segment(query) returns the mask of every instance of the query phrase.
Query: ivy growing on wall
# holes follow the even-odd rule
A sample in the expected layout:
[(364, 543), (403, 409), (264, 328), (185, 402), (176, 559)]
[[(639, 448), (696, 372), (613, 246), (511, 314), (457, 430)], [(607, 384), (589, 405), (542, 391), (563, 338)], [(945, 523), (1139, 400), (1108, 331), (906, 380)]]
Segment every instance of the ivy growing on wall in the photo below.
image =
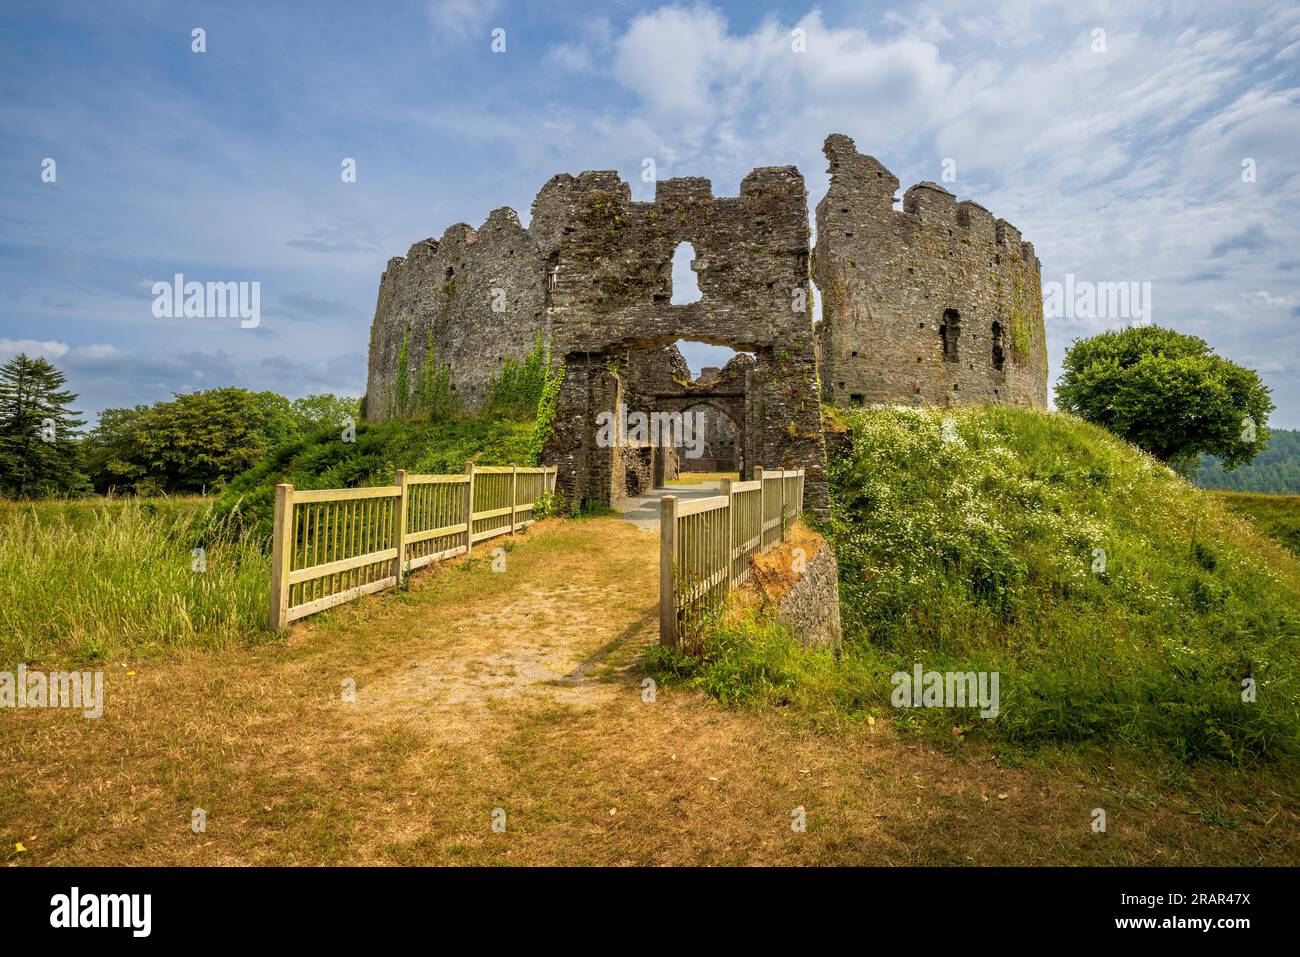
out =
[(538, 333), (534, 347), (522, 361), (507, 359), (497, 377), (493, 379), (489, 387), (487, 409), (491, 412), (532, 416), (537, 409), (547, 382), (550, 363), (550, 351)]
[(409, 399), (409, 376), (408, 369), (410, 334), (409, 326), (404, 333), (403, 340), (398, 353), (394, 405), (395, 413), (399, 416), (405, 415)]
[(542, 451), (553, 433), (559, 393), (564, 379), (564, 367), (561, 363), (556, 370), (548, 375), (538, 403), (536, 423), (530, 440), (527, 465), (536, 467), (540, 462)]
[(425, 357), (419, 373), (416, 389), (419, 409), (431, 420), (444, 420), (454, 416), (458, 408), (457, 400), (450, 383), (450, 367), (438, 361), (431, 331), (427, 343)]

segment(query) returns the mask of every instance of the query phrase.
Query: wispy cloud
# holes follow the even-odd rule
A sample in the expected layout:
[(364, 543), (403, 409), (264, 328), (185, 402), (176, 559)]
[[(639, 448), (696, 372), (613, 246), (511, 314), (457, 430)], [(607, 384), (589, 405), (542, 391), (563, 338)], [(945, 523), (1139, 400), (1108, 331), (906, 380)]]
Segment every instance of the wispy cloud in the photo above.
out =
[[(641, 199), (653, 192), (640, 178), (642, 159), (655, 158), (658, 176), (708, 175), (719, 195), (732, 193), (752, 166), (797, 163), (816, 202), (827, 180), (820, 145), (827, 132), (846, 132), (909, 183), (940, 177), (945, 158), (956, 162), (957, 180), (945, 185), (1019, 225), (1043, 261), (1044, 280), (1152, 281), (1155, 321), (1202, 335), (1228, 356), (1263, 369), (1279, 403), (1278, 422), (1300, 427), (1300, 268), (1300, 90), (1300, 10), (1287, 2), (1124, 7), (1100, 0), (1065, 5), (999, 0), (978, 7), (952, 0), (870, 9), (799, 1), (756, 9), (690, 2), (623, 8), (575, 0), (554, 5), (446, 0), (374, 15), (351, 4), (324, 3), (304, 33), (299, 11), (255, 5), (205, 10), (209, 53), (189, 52), (190, 13), (161, 6), (126, 15), (85, 7), (77, 18), (44, 11), (9, 18), (0, 34), (0, 74), (17, 93), (0, 103), (0, 168), (7, 182), (0, 214), (0, 350), (22, 340), (55, 350), (90, 410), (220, 383), (294, 390), (361, 390), (378, 279), (388, 258), (457, 222), (481, 223), (492, 208), (511, 204), (525, 221), (536, 189), (560, 170), (618, 168)], [(263, 329), (153, 319), (142, 279), (177, 272), (202, 280), (260, 280), (265, 298)], [(1095, 322), (1049, 323), (1050, 358), (1056, 364), (1071, 339), (1104, 327)], [(58, 182), (41, 183), (39, 162), (58, 159)], [(492, 53), (490, 30), (507, 30), (508, 52)], [(357, 183), (341, 182), (342, 158), (357, 160)]]

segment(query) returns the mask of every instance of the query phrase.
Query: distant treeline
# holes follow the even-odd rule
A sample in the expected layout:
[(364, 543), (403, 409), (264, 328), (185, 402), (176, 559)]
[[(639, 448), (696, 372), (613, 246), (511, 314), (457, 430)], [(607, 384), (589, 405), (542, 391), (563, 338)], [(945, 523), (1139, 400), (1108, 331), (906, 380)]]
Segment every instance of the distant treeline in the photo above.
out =
[(1220, 459), (1212, 456), (1203, 456), (1195, 481), (1198, 486), (1204, 488), (1275, 494), (1300, 494), (1300, 431), (1273, 428), (1266, 448), (1251, 462), (1231, 471), (1224, 470)]
[[(299, 448), (330, 432), (351, 453), (362, 426), (359, 398), (324, 393), (291, 400), (274, 392), (228, 387), (175, 395), (170, 400), (103, 410), (92, 430), (79, 431), (86, 422), (73, 407), (78, 395), (65, 388), (65, 375), (46, 359), (20, 354), (0, 365), (0, 497), (24, 499), (109, 492), (142, 495), (219, 493), (231, 480), (262, 462), (273, 451)], [(534, 349), (522, 361), (508, 360), (492, 383), (482, 416), (487, 420), (533, 420), (544, 403), (552, 414), (561, 374), (550, 372), (550, 355), (539, 337)], [(405, 401), (399, 403), (402, 423), (446, 424), (451, 438), (453, 419), (467, 425), (475, 416), (458, 413), (445, 369), (435, 363), (435, 372), (423, 386), (423, 406), (416, 416)], [(330, 458), (330, 452), (314, 446), (316, 458)], [(515, 459), (534, 454), (524, 447)], [(534, 445), (545, 440), (546, 431), (538, 433)], [(410, 399), (406, 383), (400, 393)], [(467, 461), (462, 450), (458, 464)]]
[(327, 430), (355, 429), (359, 415), (359, 399), (326, 394), (290, 399), (277, 394), (232, 387), (175, 395), (172, 399), (129, 407), (104, 409), (90, 432), (78, 431), (86, 423), (71, 406), (78, 396), (65, 388), (65, 375), (44, 358), (20, 354), (0, 365), (0, 497), (35, 498), (109, 492), (144, 494), (211, 492), (261, 460), (272, 449)]

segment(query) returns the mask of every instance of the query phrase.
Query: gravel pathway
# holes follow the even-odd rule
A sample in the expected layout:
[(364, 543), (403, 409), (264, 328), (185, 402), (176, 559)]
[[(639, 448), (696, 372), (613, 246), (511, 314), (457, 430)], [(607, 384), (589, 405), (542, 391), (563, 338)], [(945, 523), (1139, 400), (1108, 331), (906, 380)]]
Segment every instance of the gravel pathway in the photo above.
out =
[(709, 497), (719, 494), (720, 483), (716, 481), (709, 481), (698, 484), (677, 486), (656, 489), (647, 494), (626, 499), (619, 503), (618, 510), (623, 518), (639, 528), (658, 534), (660, 523), (660, 501), (662, 496), (672, 494), (683, 500)]

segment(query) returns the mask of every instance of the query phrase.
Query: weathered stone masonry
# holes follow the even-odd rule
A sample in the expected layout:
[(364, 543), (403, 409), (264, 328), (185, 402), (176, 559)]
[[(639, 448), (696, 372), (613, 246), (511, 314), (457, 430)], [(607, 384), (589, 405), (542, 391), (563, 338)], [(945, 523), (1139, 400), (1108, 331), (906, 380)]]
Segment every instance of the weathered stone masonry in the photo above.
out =
[[(405, 258), (393, 257), (382, 277), (371, 335), (364, 417), (371, 422), (423, 412), (420, 383), (435, 372), (434, 364), (444, 366), (462, 409), (477, 409), (486, 398), (488, 386), (508, 359), (522, 360), (540, 338), (551, 339), (545, 306), (545, 265), (539, 248), (514, 211), (505, 207), (494, 211), (478, 231), (463, 223), (448, 228), (440, 241), (428, 239), (413, 245)], [(405, 375), (398, 366), (405, 351)], [(399, 400), (399, 385), (406, 385)]]
[[(478, 231), (462, 223), (391, 260), (381, 282), (371, 338), (366, 420), (421, 414), (422, 384), (442, 364), (462, 409), (477, 409), (506, 359), (522, 360), (541, 336), (566, 371), (545, 463), (560, 465), (559, 486), (569, 497), (610, 503), (673, 469), (673, 456), (596, 445), (596, 415), (625, 407), (638, 411), (682, 411), (701, 401), (735, 421), (746, 478), (754, 465), (809, 469), (805, 495), (813, 509), (826, 504), (825, 455), (817, 396), (835, 405), (878, 404), (941, 405), (990, 401), (1040, 407), (1046, 405), (1046, 357), (1037, 258), (1013, 226), (927, 182), (906, 191), (901, 212), (892, 208), (899, 180), (841, 134), (826, 140), (832, 184), (816, 210), (819, 243), (811, 255), (805, 182), (795, 167), (760, 168), (747, 175), (737, 197), (714, 197), (708, 180), (689, 177), (659, 182), (653, 202), (632, 202), (629, 186), (613, 171), (556, 175), (538, 193), (527, 230), (510, 209), (495, 210)], [(681, 339), (725, 345), (753, 356), (733, 363), (716, 379), (694, 382), (672, 343)], [(701, 299), (686, 305), (672, 305), (671, 262), (680, 243), (692, 244)], [(823, 295), (823, 320), (813, 334), (809, 265)]]
[(971, 201), (958, 203), (952, 194), (932, 183), (920, 183), (905, 192), (902, 213), (892, 208), (899, 181), (873, 157), (858, 154), (850, 138), (833, 133), (823, 147), (830, 164), (831, 187), (816, 208), (817, 240), (813, 274), (823, 298), (823, 317), (818, 333), (823, 398), (837, 406), (864, 404), (951, 405), (989, 401), (1044, 408), (1047, 400), (1047, 357), (1041, 303), (1040, 266), (1032, 248), (1013, 226)]
[[(565, 357), (567, 371), (549, 453), (560, 466), (561, 487), (574, 497), (607, 502), (609, 481), (618, 487), (621, 450), (595, 447), (590, 440), (590, 410), (636, 389), (624, 372), (630, 352), (659, 348), (681, 339), (724, 345), (755, 356), (745, 381), (743, 440), (747, 469), (759, 463), (810, 470), (806, 491), (814, 506), (825, 503), (825, 462), (816, 385), (816, 364), (808, 289), (809, 230), (806, 193), (801, 175), (792, 167), (757, 169), (745, 178), (738, 197), (714, 198), (709, 181), (693, 178), (658, 182), (654, 203), (632, 202), (628, 185), (611, 172), (554, 177), (534, 204), (534, 220), (567, 222), (560, 245), (551, 311), (553, 341)], [(671, 305), (671, 262), (675, 248), (684, 241), (693, 245), (701, 300), (685, 305)]]

